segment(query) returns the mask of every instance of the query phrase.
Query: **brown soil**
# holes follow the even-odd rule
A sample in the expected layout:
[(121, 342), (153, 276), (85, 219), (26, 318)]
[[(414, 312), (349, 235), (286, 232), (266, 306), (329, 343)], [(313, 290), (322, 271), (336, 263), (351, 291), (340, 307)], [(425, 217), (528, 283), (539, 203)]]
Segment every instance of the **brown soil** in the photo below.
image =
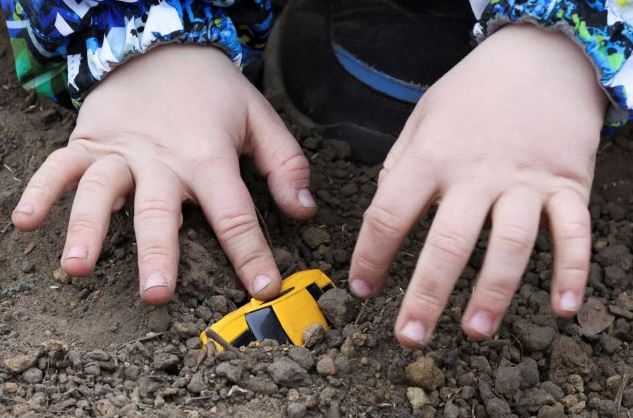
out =
[[(64, 145), (75, 117), (23, 91), (15, 79), (11, 54), (4, 33), (0, 37), (0, 295), (0, 415), (5, 416), (300, 416), (549, 417), (629, 417), (633, 412), (633, 387), (626, 382), (633, 371), (631, 322), (633, 318), (632, 272), (633, 216), (633, 146), (624, 137), (605, 145), (599, 154), (596, 185), (591, 208), (594, 225), (594, 262), (587, 295), (595, 298), (585, 322), (599, 316), (599, 324), (554, 319), (548, 301), (552, 255), (546, 233), (541, 233), (523, 284), (497, 337), (481, 344), (467, 339), (458, 324), (477, 268), (481, 265), (486, 233), (456, 288), (431, 345), (416, 353), (401, 349), (392, 338), (392, 325), (430, 220), (426, 220), (409, 238), (392, 269), (392, 275), (382, 295), (365, 303), (352, 322), (348, 319), (321, 339), (316, 336), (310, 350), (298, 350), (269, 343), (234, 354), (209, 355), (202, 361), (196, 333), (231, 308), (244, 302), (246, 297), (199, 209), (186, 206), (181, 237), (182, 258), (178, 294), (170, 305), (158, 309), (139, 302), (135, 247), (131, 218), (125, 211), (115, 215), (96, 272), (88, 278), (66, 280), (53, 276), (58, 267), (72, 195), (68, 195), (55, 208), (41, 231), (20, 234), (11, 225), (10, 214), (27, 180), (51, 151)], [(277, 212), (263, 182), (245, 169), (244, 175), (269, 228), (278, 261), (285, 275), (307, 268), (321, 268), (344, 289), (349, 259), (364, 210), (375, 191), (377, 168), (353, 165), (344, 143), (305, 138), (301, 141), (313, 165), (313, 184), (321, 209), (313, 221), (295, 224)], [(314, 245), (307, 227), (324, 230), (330, 242)]]

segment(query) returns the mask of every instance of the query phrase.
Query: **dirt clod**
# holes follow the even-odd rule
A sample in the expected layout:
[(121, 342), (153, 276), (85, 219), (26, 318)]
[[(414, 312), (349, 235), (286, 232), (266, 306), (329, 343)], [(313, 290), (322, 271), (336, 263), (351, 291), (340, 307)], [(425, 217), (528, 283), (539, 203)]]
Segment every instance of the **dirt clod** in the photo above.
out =
[(222, 377), (226, 377), (230, 381), (234, 383), (238, 383), (241, 379), (242, 374), (244, 369), (244, 360), (230, 360), (232, 361), (223, 362), (217, 365), (215, 370), (217, 375)]
[(320, 245), (325, 244), (329, 244), (330, 238), (328, 232), (322, 229), (314, 227), (305, 228), (301, 234), (302, 240), (312, 249), (317, 249)]
[(609, 399), (604, 399), (594, 398), (589, 400), (587, 404), (588, 408), (592, 409), (598, 412), (600, 417), (612, 417), (616, 414), (617, 410), (616, 406), (613, 400)]
[(290, 348), (288, 352), (288, 357), (294, 361), (306, 370), (310, 370), (313, 366), (314, 368), (315, 363), (314, 359), (309, 349), (304, 347), (296, 346)]
[(633, 256), (627, 246), (623, 244), (617, 244), (608, 246), (600, 251), (594, 258), (604, 267), (609, 266), (617, 266), (626, 271), (630, 271), (633, 264)]
[(22, 374), (22, 378), (23, 378), (25, 382), (32, 384), (38, 383), (42, 381), (43, 377), (43, 371), (38, 368), (34, 367), (30, 367)]
[(406, 367), (406, 375), (407, 379), (410, 383), (427, 390), (433, 390), (444, 384), (445, 378), (444, 373), (435, 364), (434, 360), (429, 357), (420, 357)]
[(336, 366), (333, 359), (329, 355), (324, 355), (317, 361), (316, 368), (318, 373), (323, 376), (333, 376), (337, 374)]
[(287, 414), (289, 418), (301, 418), (305, 416), (306, 416), (307, 411), (307, 407), (302, 403), (294, 402), (289, 404), (288, 405), (287, 410)]
[(595, 366), (586, 353), (571, 337), (565, 336), (560, 336), (554, 341), (550, 361), (550, 376), (555, 383), (564, 383), (570, 374), (587, 375), (591, 374), (594, 370)]
[(73, 278), (60, 267), (53, 272), (53, 278), (57, 281), (63, 284), (67, 284), (71, 283), (72, 279)]
[(540, 376), (537, 362), (533, 359), (528, 357), (522, 360), (518, 367), (520, 369), (520, 373), (521, 381), (520, 379), (521, 389), (525, 389), (537, 385), (539, 382)]
[(478, 384), (480, 395), (484, 403), (488, 415), (492, 417), (510, 418), (512, 414), (509, 404), (503, 399), (495, 395), (487, 382), (480, 379)]
[(592, 336), (601, 332), (609, 326), (615, 320), (614, 316), (609, 313), (605, 305), (598, 298), (589, 298), (580, 311), (577, 316), (580, 325), (585, 336)]
[(557, 332), (552, 327), (531, 325), (527, 328), (525, 333), (521, 336), (521, 340), (527, 349), (531, 351), (539, 351), (547, 349), (553, 340)]
[(187, 385), (188, 390), (194, 393), (200, 393), (208, 387), (208, 386), (202, 373), (198, 372), (193, 375)]
[(303, 339), (305, 347), (310, 348), (314, 347), (325, 340), (326, 336), (326, 332), (321, 324), (316, 324), (306, 328), (303, 335)]
[(281, 272), (284, 272), (292, 266), (294, 262), (294, 258), (292, 253), (286, 249), (281, 247), (276, 247), (273, 251), (273, 255), (278, 267)]
[(169, 329), (170, 321), (170, 317), (168, 313), (165, 309), (157, 309), (149, 314), (148, 321), (148, 326), (151, 331), (157, 332), (161, 332), (165, 331)]
[(153, 365), (156, 369), (163, 370), (170, 370), (177, 366), (180, 360), (178, 356), (174, 354), (161, 352), (155, 354), (153, 360)]
[(96, 376), (100, 376), (101, 374), (101, 369), (99, 364), (92, 363), (85, 366), (84, 371), (87, 375)]
[(225, 296), (221, 295), (212, 295), (208, 300), (208, 305), (210, 309), (213, 313), (219, 313), (223, 315), (227, 314), (229, 311), (229, 307), (228, 302)]
[(178, 322), (173, 325), (172, 329), (181, 337), (185, 339), (193, 337), (198, 336), (200, 331), (197, 324), (189, 322)]
[(12, 373), (18, 374), (21, 373), (27, 369), (35, 364), (37, 360), (41, 353), (38, 351), (32, 351), (27, 354), (20, 354), (9, 358), (4, 361), (4, 367)]
[(292, 360), (285, 357), (282, 357), (275, 360), (272, 364), (268, 365), (267, 370), (274, 382), (280, 385), (288, 387), (293, 387), (305, 385), (309, 379), (309, 377), (305, 369)]
[(318, 301), (319, 306), (330, 323), (334, 325), (337, 328), (342, 328), (349, 323), (353, 321), (358, 313), (360, 306), (359, 300), (351, 296), (345, 289), (337, 288), (333, 288), (324, 293)]
[(521, 389), (521, 370), (519, 367), (511, 366), (506, 366), (504, 367), (499, 367), (495, 372), (495, 390), (500, 394), (511, 397)]
[(418, 387), (408, 387), (407, 390), (407, 397), (414, 411), (415, 412), (419, 412), (423, 407), (429, 403), (429, 399), (424, 390)]
[(545, 405), (540, 408), (538, 412), (537, 418), (566, 418), (563, 405), (557, 403), (552, 406)]

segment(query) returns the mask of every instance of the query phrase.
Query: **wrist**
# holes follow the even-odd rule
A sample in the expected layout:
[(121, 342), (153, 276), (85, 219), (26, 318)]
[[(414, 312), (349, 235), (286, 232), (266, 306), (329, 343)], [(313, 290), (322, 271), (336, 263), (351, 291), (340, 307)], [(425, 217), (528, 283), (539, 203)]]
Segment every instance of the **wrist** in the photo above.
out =
[(608, 100), (597, 79), (594, 68), (590, 60), (578, 45), (563, 33), (548, 31), (529, 24), (505, 25), (480, 46), (485, 54), (493, 54), (497, 57), (493, 62), (500, 64), (511, 77), (519, 77), (524, 79), (543, 94), (552, 98), (568, 99), (590, 112), (599, 116), (602, 123)]

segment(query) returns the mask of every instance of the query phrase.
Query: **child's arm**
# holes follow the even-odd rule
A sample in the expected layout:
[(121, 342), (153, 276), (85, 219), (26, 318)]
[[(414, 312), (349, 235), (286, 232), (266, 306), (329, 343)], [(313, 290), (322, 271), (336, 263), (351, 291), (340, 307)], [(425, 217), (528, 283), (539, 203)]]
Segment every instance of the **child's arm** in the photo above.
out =
[[(133, 57), (141, 55), (162, 44), (181, 43), (218, 47), (238, 66), (261, 52), (272, 22), (272, 13), (269, 2), (256, 0), (245, 0), (233, 7), (234, 1), (201, 1), (175, 0), (158, 2), (149, 0), (40, 0), (0, 0), (0, 8), (5, 16), (15, 58), (17, 75), (24, 87), (68, 107), (79, 107), (84, 97), (114, 69)], [(233, 21), (229, 16), (228, 9), (232, 9), (231, 16), (248, 16), (248, 22)]]
[(478, 20), (473, 32), (477, 41), (481, 42), (496, 31), (508, 24), (519, 23), (529, 23), (547, 30), (564, 34), (579, 47), (594, 68), (597, 81), (610, 100), (610, 105), (605, 116), (605, 124), (603, 134), (607, 135), (633, 119), (633, 24), (633, 5), (630, 0), (559, 0), (555, 1), (543, 0), (470, 0), (474, 13)]
[(395, 333), (402, 344), (413, 347), (427, 342), (462, 270), (468, 261), (487, 216), (491, 216), (493, 225), (486, 256), (471, 299), (463, 318), (463, 327), (469, 335), (478, 338), (489, 337), (496, 331), (518, 285), (531, 254), (542, 211), (548, 216), (555, 246), (555, 262), (551, 292), (553, 310), (565, 318), (574, 315), (581, 305), (589, 266), (591, 236), (590, 219), (587, 207), (593, 175), (595, 156), (608, 100), (596, 80), (594, 68), (579, 48), (563, 34), (547, 32), (530, 25), (510, 25), (502, 28), (478, 47), (425, 93), (384, 164), (377, 193), (367, 211), (353, 256), (350, 274), (350, 287), (357, 295), (367, 296), (378, 291), (387, 275), (391, 261), (408, 232), (431, 203), (441, 200), (402, 306)]
[[(55, 20), (55, 8), (63, 9), (61, 15), (73, 29), (72, 12), (63, 8), (73, 1), (45, 2), (50, 7), (34, 9), (28, 14), (23, 6), (10, 3), (9, 24), (19, 75), (38, 92), (59, 98), (72, 97), (76, 103), (83, 100), (75, 129), (67, 147), (53, 152), (29, 182), (13, 214), (13, 222), (20, 230), (31, 230), (40, 226), (54, 204), (69, 186), (78, 183), (62, 259), (62, 267), (72, 275), (81, 276), (89, 273), (97, 262), (112, 210), (120, 209), (127, 195), (134, 195), (134, 223), (137, 240), (141, 297), (152, 304), (166, 303), (174, 293), (178, 264), (178, 231), (181, 221), (181, 205), (184, 200), (200, 204), (236, 271), (250, 293), (264, 299), (276, 296), (280, 286), (280, 275), (260, 228), (254, 207), (246, 187), (240, 178), (239, 155), (251, 155), (268, 183), (275, 200), (284, 211), (299, 219), (314, 215), (315, 205), (309, 191), (309, 165), (300, 148), (266, 100), (242, 75), (235, 64), (239, 42), (230, 20), (220, 18), (222, 10), (207, 5), (202, 23), (193, 25), (190, 10), (173, 8), (169, 10), (158, 9), (177, 2), (94, 3), (98, 13), (89, 19), (87, 10), (73, 35), (62, 25), (38, 27), (44, 17), (48, 23)], [(101, 31), (85, 22), (99, 22), (107, 17), (126, 24), (122, 32), (112, 25)], [(172, 40), (206, 45), (217, 44), (221, 48), (178, 45), (158, 45)], [(157, 47), (149, 51), (143, 40), (149, 29)], [(70, 81), (67, 95), (61, 88), (65, 70)], [(73, 59), (71, 50), (79, 51), (80, 60)], [(135, 14), (145, 6), (149, 7), (147, 14)]]

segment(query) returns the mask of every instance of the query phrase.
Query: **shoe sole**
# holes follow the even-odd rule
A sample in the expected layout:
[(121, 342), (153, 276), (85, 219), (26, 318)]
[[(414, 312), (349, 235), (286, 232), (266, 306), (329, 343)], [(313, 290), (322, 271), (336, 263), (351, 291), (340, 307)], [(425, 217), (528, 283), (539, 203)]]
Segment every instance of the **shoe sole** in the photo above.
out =
[(295, 106), (287, 91), (283, 81), (283, 75), (281, 55), (282, 53), (281, 40), (288, 14), (289, 7), (287, 5), (276, 21), (272, 29), (264, 56), (264, 65), (263, 84), (264, 94), (277, 110), (284, 114), (301, 135), (317, 135), (322, 138), (343, 140), (351, 144), (352, 160), (370, 165), (382, 163), (396, 139), (394, 136), (349, 122), (342, 122), (326, 125), (318, 123), (306, 115)]

